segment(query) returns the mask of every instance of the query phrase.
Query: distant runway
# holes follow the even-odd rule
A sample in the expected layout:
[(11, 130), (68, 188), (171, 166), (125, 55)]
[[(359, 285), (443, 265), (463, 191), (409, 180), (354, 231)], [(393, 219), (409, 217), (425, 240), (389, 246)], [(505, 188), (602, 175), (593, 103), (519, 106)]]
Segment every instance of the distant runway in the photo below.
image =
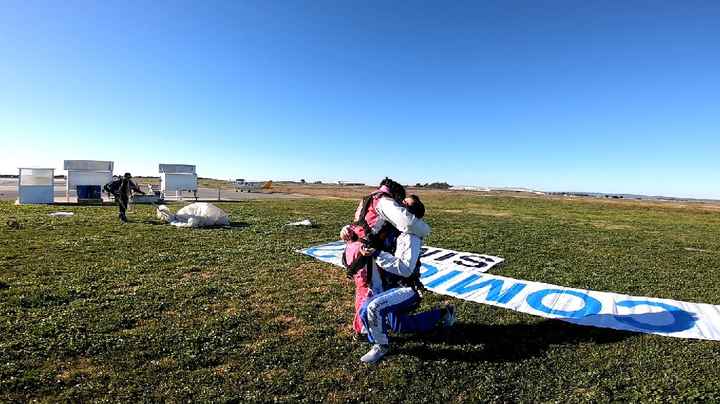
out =
[[(237, 192), (231, 189), (220, 189), (219, 201), (236, 201), (247, 200), (270, 199), (285, 199), (308, 198), (304, 195), (280, 193), (242, 192)], [(17, 191), (17, 180), (13, 179), (0, 179), (0, 200), (16, 200), (18, 196)], [(56, 180), (54, 190), (55, 203), (63, 203), (67, 202), (65, 188), (65, 180)], [(198, 199), (205, 201), (218, 201), (218, 190), (209, 188), (198, 188)], [(195, 200), (191, 193), (184, 193), (181, 200), (191, 202)], [(167, 201), (175, 201), (174, 196)], [(76, 200), (71, 196), (70, 203)]]

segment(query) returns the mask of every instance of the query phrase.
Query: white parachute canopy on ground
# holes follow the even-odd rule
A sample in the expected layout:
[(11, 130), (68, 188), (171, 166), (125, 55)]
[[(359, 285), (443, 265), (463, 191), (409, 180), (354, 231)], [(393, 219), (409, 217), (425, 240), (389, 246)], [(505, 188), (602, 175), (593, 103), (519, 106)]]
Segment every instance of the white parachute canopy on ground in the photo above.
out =
[(230, 222), (228, 214), (221, 209), (210, 203), (198, 202), (186, 206), (177, 211), (174, 215), (165, 204), (157, 207), (157, 216), (159, 219), (169, 223), (174, 226), (181, 227), (202, 227), (225, 226), (229, 226)]

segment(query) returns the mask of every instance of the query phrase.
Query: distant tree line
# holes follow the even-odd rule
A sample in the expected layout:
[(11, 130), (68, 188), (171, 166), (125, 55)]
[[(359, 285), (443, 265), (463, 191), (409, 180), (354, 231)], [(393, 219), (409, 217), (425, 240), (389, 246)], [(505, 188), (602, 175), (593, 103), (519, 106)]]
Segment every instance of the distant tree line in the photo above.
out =
[[(0, 174), (0, 178), (5, 178), (14, 179), (18, 178), (18, 175), (16, 174), (2, 174), (1, 176)], [(64, 175), (54, 175), (54, 179), (64, 179), (67, 177)]]
[(452, 186), (446, 182), (434, 182), (432, 183), (424, 183), (426, 184), (417, 183), (416, 182), (415, 187), (419, 188), (440, 189), (448, 189)]

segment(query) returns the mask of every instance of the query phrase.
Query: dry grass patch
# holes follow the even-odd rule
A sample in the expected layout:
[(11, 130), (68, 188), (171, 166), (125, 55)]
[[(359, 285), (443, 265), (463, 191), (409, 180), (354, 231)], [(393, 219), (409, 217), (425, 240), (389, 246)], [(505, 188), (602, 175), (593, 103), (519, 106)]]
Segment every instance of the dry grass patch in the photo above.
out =
[(286, 328), (282, 335), (290, 337), (301, 337), (305, 335), (309, 328), (309, 326), (300, 319), (293, 316), (285, 315), (281, 315), (274, 318), (273, 320), (282, 324)]
[(124, 286), (117, 287), (112, 289), (112, 290), (115, 295), (135, 295), (137, 291), (140, 287), (139, 285), (129, 286), (131, 285), (122, 285)]
[(230, 302), (225, 309), (224, 313), (229, 316), (235, 316), (238, 314), (239, 310), (238, 306), (236, 302)]
[(119, 333), (126, 335), (137, 335), (146, 333), (149, 328), (153, 328), (157, 326), (157, 325), (160, 320), (156, 319), (140, 319), (133, 327), (120, 330)]
[(628, 225), (620, 224), (612, 224), (605, 222), (590, 222), (590, 224), (594, 227), (607, 230), (631, 230), (635, 228), (636, 227)]
[(279, 303), (276, 296), (271, 293), (256, 292), (252, 294), (244, 301), (246, 305), (251, 305), (253, 309), (259, 313), (271, 313), (276, 311)]
[(218, 366), (213, 369), (213, 373), (219, 376), (222, 376), (228, 373), (237, 365), (237, 361), (231, 361), (229, 362), (223, 363), (222, 365)]
[(474, 208), (468, 210), (467, 213), (477, 215), (485, 216), (489, 216), (503, 218), (508, 218), (513, 216), (513, 213), (495, 210), (483, 208)]
[[(340, 268), (332, 267), (330, 270), (326, 264), (319, 262), (311, 262), (302, 264), (294, 268), (294, 271), (302, 272), (304, 277), (306, 272), (311, 271), (314, 273), (322, 274), (324, 278), (333, 282), (350, 282), (345, 274), (345, 271)], [(317, 291), (325, 292), (326, 285), (320, 285), (314, 288)]]
[(354, 331), (352, 322), (347, 322), (346, 324), (342, 324), (340, 325), (336, 328), (337, 334), (338, 335), (344, 337), (353, 337), (354, 335)]
[(274, 338), (261, 338), (250, 342), (240, 343), (239, 347), (247, 350), (251, 354), (255, 354), (264, 350), (268, 346), (272, 345), (274, 341)]
[(176, 367), (177, 366), (177, 362), (175, 358), (171, 357), (163, 357), (162, 359), (156, 360), (151, 361), (151, 364), (158, 367), (162, 369), (171, 369)]
[(271, 382), (283, 379), (288, 375), (288, 370), (283, 368), (274, 368), (265, 371), (260, 374), (261, 378), (268, 382)]
[(314, 370), (310, 371), (305, 374), (305, 380), (312, 383), (323, 382), (328, 382), (330, 381), (335, 382), (341, 385), (345, 385), (351, 383), (353, 378), (351, 374), (349, 374), (343, 369), (336, 368), (334, 369), (330, 369)]
[(207, 271), (193, 271), (185, 272), (182, 274), (182, 278), (185, 279), (199, 278), (205, 280), (215, 277), (217, 274), (213, 271), (209, 271), (205, 270)]
[(336, 302), (327, 302), (323, 303), (323, 309), (327, 312), (333, 313), (336, 317), (345, 317), (349, 315), (348, 313), (353, 314), (354, 312), (354, 297), (348, 295), (348, 299), (341, 304), (337, 304)]
[(100, 372), (99, 369), (92, 362), (89, 358), (78, 358), (61, 365), (60, 372), (56, 375), (56, 379), (63, 382), (67, 382), (80, 377), (91, 377)]

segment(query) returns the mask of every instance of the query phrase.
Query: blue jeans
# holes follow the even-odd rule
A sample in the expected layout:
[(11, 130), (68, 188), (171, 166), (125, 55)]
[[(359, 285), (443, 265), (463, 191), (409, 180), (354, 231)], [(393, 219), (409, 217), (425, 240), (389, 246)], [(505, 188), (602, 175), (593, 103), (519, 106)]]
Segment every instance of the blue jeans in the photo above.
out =
[(420, 295), (413, 288), (404, 287), (391, 289), (370, 297), (363, 305), (360, 311), (361, 318), (368, 333), (368, 338), (371, 343), (388, 344), (388, 328), (395, 333), (422, 333), (432, 330), (436, 325), (442, 316), (442, 309), (435, 309), (418, 313), (409, 313), (417, 308), (420, 302)]

